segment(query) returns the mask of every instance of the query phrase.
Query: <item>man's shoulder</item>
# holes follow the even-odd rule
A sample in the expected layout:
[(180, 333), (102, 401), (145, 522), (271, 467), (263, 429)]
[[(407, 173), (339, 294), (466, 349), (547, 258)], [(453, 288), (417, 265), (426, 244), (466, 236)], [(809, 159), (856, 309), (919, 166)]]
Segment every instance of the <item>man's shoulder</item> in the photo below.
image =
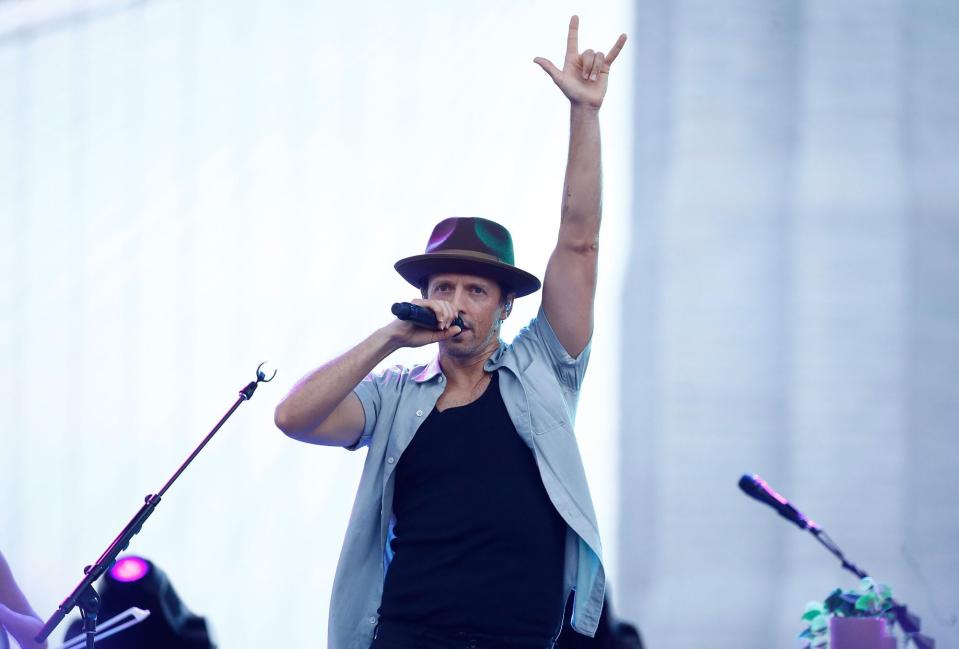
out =
[[(515, 364), (520, 371), (526, 370), (535, 361), (541, 361), (551, 368), (556, 378), (568, 388), (578, 390), (581, 385), (590, 354), (591, 340), (576, 358), (572, 357), (559, 340), (548, 320), (544, 309), (541, 305), (537, 314), (517, 335), (509, 345), (501, 346), (500, 355), (502, 364)], [(533, 376), (525, 377), (532, 381)]]
[(541, 306), (536, 314), (527, 324), (523, 326), (512, 341), (502, 347), (502, 353), (507, 354), (511, 353), (521, 355), (526, 354), (547, 356), (552, 355), (560, 355), (565, 352), (552, 327), (547, 318), (545, 311)]

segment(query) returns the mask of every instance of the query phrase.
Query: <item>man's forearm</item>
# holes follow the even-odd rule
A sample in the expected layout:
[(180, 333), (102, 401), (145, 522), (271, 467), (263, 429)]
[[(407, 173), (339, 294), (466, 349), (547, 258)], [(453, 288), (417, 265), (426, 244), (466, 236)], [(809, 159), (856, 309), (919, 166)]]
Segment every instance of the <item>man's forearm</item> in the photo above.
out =
[(573, 104), (571, 108), (569, 148), (561, 216), (560, 239), (574, 245), (595, 247), (598, 236), (601, 216), (601, 141), (598, 109), (584, 107)]
[(300, 380), (275, 409), (275, 423), (283, 432), (294, 437), (309, 433), (322, 424), (359, 383), (385, 358), (399, 347), (384, 327), (376, 331), (366, 339), (342, 355), (315, 370)]

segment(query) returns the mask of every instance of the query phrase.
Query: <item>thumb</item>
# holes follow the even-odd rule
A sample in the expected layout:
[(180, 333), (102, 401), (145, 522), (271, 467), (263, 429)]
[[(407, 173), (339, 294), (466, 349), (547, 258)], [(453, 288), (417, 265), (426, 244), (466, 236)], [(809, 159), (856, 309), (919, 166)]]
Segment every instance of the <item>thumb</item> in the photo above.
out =
[(461, 333), (462, 329), (457, 325), (453, 325), (443, 330), (435, 330), (430, 332), (431, 336), (431, 342), (433, 343), (442, 342), (450, 339)]
[(445, 334), (444, 338), (448, 339), (452, 338), (460, 334), (463, 329), (458, 325), (453, 324), (449, 326), (443, 333)]
[(547, 59), (540, 57), (534, 58), (534, 63), (538, 64), (555, 82), (561, 74), (560, 70), (556, 68), (554, 64)]
[(464, 330), (458, 325), (452, 325), (444, 331), (444, 339), (448, 340), (455, 337), (460, 334)]

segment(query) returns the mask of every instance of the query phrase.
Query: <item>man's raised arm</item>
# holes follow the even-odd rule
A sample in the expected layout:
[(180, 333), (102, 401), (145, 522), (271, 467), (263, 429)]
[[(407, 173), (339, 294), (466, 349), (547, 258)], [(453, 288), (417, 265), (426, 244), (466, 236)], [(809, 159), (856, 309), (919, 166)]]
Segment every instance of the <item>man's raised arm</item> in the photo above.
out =
[(577, 357), (589, 342), (593, 325), (593, 304), (596, 284), (599, 230), (601, 218), (601, 154), (599, 112), (606, 92), (610, 66), (619, 54), (626, 41), (626, 34), (621, 34), (607, 55), (588, 49), (580, 53), (578, 49), (578, 16), (573, 16), (570, 21), (564, 65), (561, 71), (545, 58), (534, 59), (549, 75), (571, 102), (569, 153), (565, 178), (558, 240), (547, 266), (543, 284), (543, 306), (550, 324), (563, 346), (571, 356)]

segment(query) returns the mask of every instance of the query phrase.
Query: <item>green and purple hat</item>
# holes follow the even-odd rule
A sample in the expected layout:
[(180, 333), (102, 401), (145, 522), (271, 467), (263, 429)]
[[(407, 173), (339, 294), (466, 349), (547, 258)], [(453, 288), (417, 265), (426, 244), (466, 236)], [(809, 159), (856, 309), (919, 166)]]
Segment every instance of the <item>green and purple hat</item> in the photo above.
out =
[(492, 221), (476, 217), (450, 217), (435, 225), (424, 254), (405, 258), (395, 262), (394, 267), (403, 278), (418, 288), (424, 288), (429, 275), (446, 272), (471, 274), (491, 278), (504, 285), (518, 297), (528, 295), (540, 289), (541, 283), (534, 275), (515, 267), (512, 238), (506, 228)]

